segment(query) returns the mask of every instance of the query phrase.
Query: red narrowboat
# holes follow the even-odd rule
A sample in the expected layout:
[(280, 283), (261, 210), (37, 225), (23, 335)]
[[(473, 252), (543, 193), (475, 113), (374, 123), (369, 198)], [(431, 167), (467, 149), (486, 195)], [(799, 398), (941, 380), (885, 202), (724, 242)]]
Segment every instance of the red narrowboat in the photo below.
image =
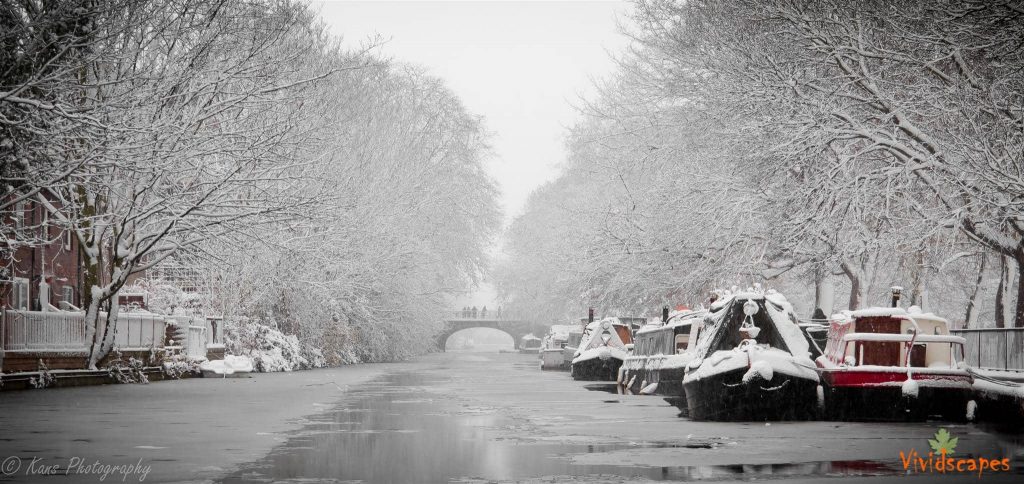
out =
[(845, 311), (830, 318), (827, 343), (823, 354), (816, 359), (821, 378), (826, 418), (842, 420), (921, 420), (933, 417), (961, 420), (966, 418), (968, 403), (971, 399), (973, 379), (963, 362), (964, 338), (950, 334), (948, 321), (931, 313), (924, 313), (914, 306), (907, 310), (896, 307)]

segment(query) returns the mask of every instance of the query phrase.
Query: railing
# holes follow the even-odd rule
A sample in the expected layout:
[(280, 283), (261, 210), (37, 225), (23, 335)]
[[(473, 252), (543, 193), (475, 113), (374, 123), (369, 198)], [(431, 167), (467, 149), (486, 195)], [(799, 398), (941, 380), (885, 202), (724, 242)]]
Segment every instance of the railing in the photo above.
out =
[(454, 311), (452, 319), (455, 320), (473, 320), (496, 321), (515, 319), (510, 314), (499, 312), (501, 311), (491, 311), (489, 310), (485, 312), (483, 311)]
[[(81, 312), (53, 311), (35, 311), (5, 310), (1, 331), (3, 351), (83, 351), (87, 349), (85, 313)], [(162, 315), (124, 313), (119, 315), (114, 336), (115, 346), (121, 348), (145, 348), (162, 346), (166, 322)], [(106, 313), (100, 313), (100, 318), (106, 318)]]
[(951, 333), (961, 336), (966, 340), (965, 351), (965, 360), (968, 365), (978, 368), (1003, 370), (1024, 371), (1024, 328), (986, 328), (984, 329), (961, 329), (951, 330)]
[(84, 313), (6, 310), (3, 324), (4, 328), (3, 346), (5, 351), (24, 351), (28, 350), (45, 351), (82, 351), (86, 349), (86, 326)]

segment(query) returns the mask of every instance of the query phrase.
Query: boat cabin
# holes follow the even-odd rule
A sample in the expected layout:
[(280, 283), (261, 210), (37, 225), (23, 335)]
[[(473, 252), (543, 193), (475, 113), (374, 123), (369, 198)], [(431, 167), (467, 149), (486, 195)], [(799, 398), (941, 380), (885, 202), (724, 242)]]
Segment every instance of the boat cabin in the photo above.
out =
[(633, 353), (637, 355), (670, 355), (683, 353), (691, 348), (691, 342), (696, 342), (700, 330), (702, 313), (692, 312), (672, 317), (667, 322), (654, 325), (646, 325), (636, 333)]
[(868, 366), (934, 368), (955, 368), (958, 362), (963, 360), (964, 338), (950, 334), (948, 321), (931, 313), (923, 313), (912, 307), (910, 312), (900, 308), (875, 308), (865, 310), (844, 312), (836, 315), (830, 320), (828, 342), (823, 355), (833, 364), (843, 366)]
[(589, 324), (583, 336), (581, 345), (578, 349), (578, 353), (586, 350), (603, 346), (610, 346), (626, 349), (626, 345), (633, 344), (633, 336), (630, 325), (620, 322), (618, 318), (611, 317)]

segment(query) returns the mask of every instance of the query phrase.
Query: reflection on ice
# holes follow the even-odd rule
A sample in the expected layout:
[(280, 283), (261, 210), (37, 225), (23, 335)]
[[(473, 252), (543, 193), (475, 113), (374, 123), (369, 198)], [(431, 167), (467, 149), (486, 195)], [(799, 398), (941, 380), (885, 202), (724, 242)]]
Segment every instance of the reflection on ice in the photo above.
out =
[[(656, 480), (745, 479), (772, 476), (801, 476), (892, 475), (901, 473), (898, 462), (849, 461), (740, 465), (684, 466), (655, 467), (611, 462), (598, 465), (578, 461), (577, 456), (626, 450), (641, 452), (662, 449), (685, 448), (695, 452), (709, 451), (731, 443), (719, 439), (660, 442), (574, 443), (500, 438), (499, 431), (522, 428), (522, 422), (498, 413), (494, 408), (465, 405), (445, 398), (424, 398), (422, 387), (430, 384), (414, 372), (391, 375), (386, 381), (353, 392), (344, 405), (310, 417), (303, 430), (294, 433), (289, 440), (264, 459), (227, 478), (224, 482), (332, 480), (378, 482), (434, 482), (541, 478), (545, 476), (613, 476)], [(594, 391), (615, 391), (613, 385), (587, 386)]]

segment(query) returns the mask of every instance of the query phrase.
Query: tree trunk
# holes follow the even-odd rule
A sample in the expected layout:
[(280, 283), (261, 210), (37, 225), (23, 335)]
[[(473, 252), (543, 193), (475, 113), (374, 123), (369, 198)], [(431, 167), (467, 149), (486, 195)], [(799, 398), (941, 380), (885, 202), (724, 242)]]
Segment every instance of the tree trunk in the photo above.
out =
[(832, 274), (828, 271), (820, 267), (815, 274), (815, 299), (814, 314), (812, 318), (819, 318), (823, 319), (827, 318), (833, 313), (835, 297), (835, 288)]
[(982, 254), (979, 266), (977, 278), (967, 304), (964, 325), (965, 328), (975, 328), (977, 324), (978, 313), (977, 300), (984, 278), (987, 260), (987, 256)]
[(1009, 296), (1012, 283), (1011, 274), (1011, 261), (1009, 257), (1005, 256), (1001, 256), (1001, 266), (999, 282), (997, 288), (995, 304), (995, 324), (997, 328), (1007, 328)]
[(913, 277), (909, 305), (915, 305), (919, 307), (923, 310), (927, 310), (927, 269), (925, 265), (925, 250), (919, 249), (915, 254), (913, 264)]
[(923, 273), (925, 256), (924, 251), (920, 250), (913, 252), (913, 260), (910, 264), (912, 278), (910, 282), (910, 300), (908, 301), (910, 306), (921, 306), (922, 286), (922, 282), (925, 278)]
[(1018, 251), (1017, 262), (1017, 296), (1014, 314), (1014, 327), (1024, 327), (1024, 250)]
[(849, 280), (851, 285), (849, 294), (848, 305), (848, 310), (854, 310), (858, 308), (862, 300), (861, 296), (863, 280), (863, 271), (858, 267), (856, 267), (848, 261), (845, 261), (840, 264), (841, 271), (846, 275)]
[(858, 309), (861, 302), (862, 283), (860, 277), (853, 275), (848, 275), (851, 283), (848, 305), (848, 309), (853, 310)]

